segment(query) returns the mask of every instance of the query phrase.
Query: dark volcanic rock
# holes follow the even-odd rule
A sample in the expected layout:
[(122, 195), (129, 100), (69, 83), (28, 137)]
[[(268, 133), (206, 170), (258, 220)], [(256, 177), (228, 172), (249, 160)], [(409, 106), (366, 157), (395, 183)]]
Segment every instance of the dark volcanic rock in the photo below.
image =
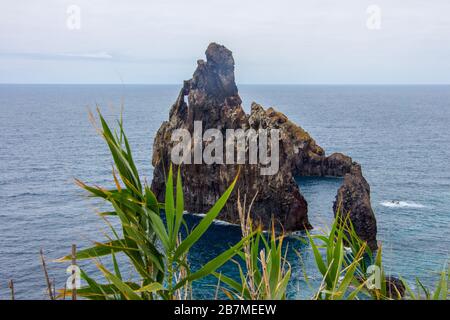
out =
[(403, 282), (399, 279), (393, 276), (387, 276), (386, 279), (386, 293), (389, 298), (396, 299), (400, 299), (404, 297), (405, 296), (406, 288)]
[[(246, 195), (248, 203), (257, 194), (252, 210), (253, 220), (268, 228), (273, 218), (285, 231), (311, 229), (307, 214), (307, 203), (302, 195), (294, 178), (296, 176), (343, 176), (351, 171), (353, 164), (352, 159), (338, 152), (327, 157), (324, 151), (307, 132), (292, 122), (283, 114), (271, 108), (266, 109), (253, 102), (249, 116), (243, 111), (234, 76), (234, 60), (231, 52), (223, 46), (211, 43), (206, 52), (207, 61), (200, 60), (191, 80), (185, 81), (177, 99), (170, 111), (169, 121), (165, 121), (158, 131), (154, 142), (152, 163), (155, 169), (152, 184), (152, 188), (159, 200), (163, 201), (165, 186), (165, 174), (169, 168), (172, 148), (175, 143), (170, 140), (175, 129), (186, 129), (192, 134), (194, 130), (194, 121), (202, 121), (202, 133), (211, 128), (218, 129), (224, 133), (223, 143), (225, 147), (225, 129), (279, 129), (279, 171), (272, 175), (260, 175), (262, 164), (249, 164), (247, 153), (245, 164), (182, 164), (182, 175), (186, 210), (193, 212), (207, 212), (231, 183), (240, 168), (240, 176), (235, 189)], [(223, 221), (238, 222), (236, 206), (237, 192), (233, 192), (231, 198), (219, 216)], [(359, 199), (348, 198), (348, 202)], [(203, 142), (203, 147), (210, 142)], [(269, 145), (272, 137), (267, 140)], [(359, 212), (356, 217), (362, 217)], [(191, 146), (191, 153), (195, 147)]]
[(343, 216), (349, 214), (356, 232), (360, 238), (368, 243), (369, 247), (373, 250), (377, 249), (377, 242), (376, 238), (377, 228), (375, 216), (371, 207), (370, 196), (370, 187), (362, 174), (360, 165), (354, 162), (351, 167), (350, 172), (345, 175), (343, 184), (339, 189), (333, 206), (334, 214)]

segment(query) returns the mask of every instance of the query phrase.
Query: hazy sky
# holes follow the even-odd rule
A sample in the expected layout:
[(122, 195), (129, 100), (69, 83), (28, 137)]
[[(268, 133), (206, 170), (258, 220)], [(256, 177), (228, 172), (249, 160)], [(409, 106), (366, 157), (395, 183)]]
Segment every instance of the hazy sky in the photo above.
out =
[[(450, 0), (444, 0), (232, 0), (223, 1), (209, 0), (69, 0), (16, 0), (12, 1), (0, 0), (0, 83), (180, 83), (192, 75), (198, 58), (204, 58), (204, 52), (209, 42), (214, 41), (225, 45), (233, 51), (236, 62), (237, 82), (242, 83), (426, 83), (450, 83)], [(366, 12), (370, 5), (376, 5), (381, 11), (380, 20), (374, 11)], [(71, 4), (80, 9), (79, 19), (76, 10), (68, 12)], [(381, 29), (375, 29), (378, 21)]]

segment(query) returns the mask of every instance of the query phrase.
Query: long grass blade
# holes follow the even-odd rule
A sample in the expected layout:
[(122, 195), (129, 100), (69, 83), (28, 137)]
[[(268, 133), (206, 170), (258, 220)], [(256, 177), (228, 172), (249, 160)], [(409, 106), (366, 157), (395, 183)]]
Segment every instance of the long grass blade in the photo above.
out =
[(225, 192), (208, 212), (205, 216), (197, 226), (182, 242), (178, 247), (175, 252), (174, 256), (174, 260), (178, 259), (190, 249), (206, 231), (220, 212), (225, 205), (230, 195), (233, 190), (236, 183), (239, 175), (238, 174), (232, 183)]

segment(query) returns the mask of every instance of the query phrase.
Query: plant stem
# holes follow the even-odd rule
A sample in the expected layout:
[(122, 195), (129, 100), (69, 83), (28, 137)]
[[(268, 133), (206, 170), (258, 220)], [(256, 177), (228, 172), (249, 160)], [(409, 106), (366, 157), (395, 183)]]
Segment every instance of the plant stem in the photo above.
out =
[(54, 300), (54, 298), (51, 281), (50, 280), (47, 269), (43, 252), (42, 248), (41, 247), (40, 252), (41, 261), (43, 268), (45, 277), (48, 291), (49, 296), (50, 300)]

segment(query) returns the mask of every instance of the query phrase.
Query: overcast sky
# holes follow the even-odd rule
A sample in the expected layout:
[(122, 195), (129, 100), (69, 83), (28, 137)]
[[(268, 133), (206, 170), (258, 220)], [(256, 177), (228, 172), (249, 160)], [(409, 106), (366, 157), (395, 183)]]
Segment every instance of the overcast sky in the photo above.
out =
[[(40, 0), (0, 0), (0, 83), (180, 83), (191, 76), (198, 59), (203, 58), (208, 43), (214, 41), (225, 45), (235, 53), (237, 83), (309, 84), (382, 83), (450, 83), (450, 0), (444, 0), (237, 0), (218, 1), (214, 0)], [(371, 4), (382, 10), (380, 15), (372, 9), (367, 10)], [(81, 11), (78, 20), (77, 7)]]

